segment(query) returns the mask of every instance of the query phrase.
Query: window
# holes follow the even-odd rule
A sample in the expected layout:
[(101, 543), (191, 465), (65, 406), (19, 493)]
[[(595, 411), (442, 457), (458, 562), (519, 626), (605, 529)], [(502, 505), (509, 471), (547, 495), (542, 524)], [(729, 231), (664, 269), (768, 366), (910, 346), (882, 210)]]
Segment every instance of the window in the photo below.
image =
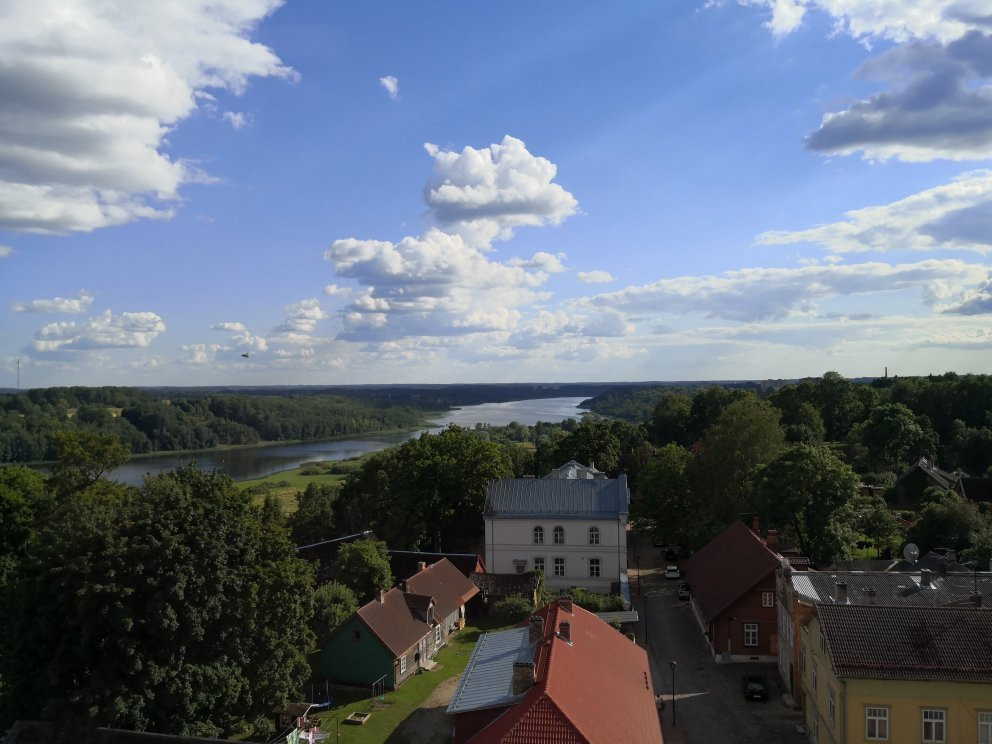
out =
[(600, 532), (598, 527), (594, 526), (589, 528), (588, 535), (588, 544), (593, 545), (600, 545)]
[(517, 574), (524, 574), (526, 566), (525, 562), (521, 561), (519, 562), (515, 562), (515, 569)]
[(775, 599), (774, 592), (762, 592), (761, 601), (762, 607), (775, 607)]
[(540, 571), (543, 573), (545, 570), (545, 558), (542, 556), (538, 556), (533, 559), (534, 563), (534, 567), (535, 571)]
[(922, 722), (923, 730), (923, 740), (924, 744), (942, 744), (946, 741), (945, 734), (945, 711), (941, 709), (924, 709)]
[(589, 576), (593, 578), (600, 578), (600, 558), (589, 558)]
[(402, 674), (406, 672), (407, 662), (406, 656), (405, 654), (400, 657), (400, 673)]
[(565, 544), (565, 534), (564, 529), (560, 526), (556, 526), (553, 531), (553, 538), (554, 544)]
[(440, 625), (435, 626), (435, 646), (440, 646), (442, 639), (442, 629)]
[(544, 532), (543, 527), (539, 526), (535, 526), (533, 529), (533, 544), (544, 544)]
[(828, 717), (832, 724), (835, 720), (836, 706), (835, 692), (833, 688), (828, 685)]
[(565, 577), (565, 559), (562, 557), (555, 557), (554, 560), (554, 577)]
[(815, 693), (818, 688), (818, 672), (817, 674), (818, 666), (814, 662), (812, 669), (812, 688)]
[(758, 623), (744, 623), (744, 646), (758, 646)]
[(866, 708), (866, 738), (870, 740), (888, 740), (888, 722), (889, 710), (885, 707), (880, 707), (870, 706)]
[(978, 738), (979, 744), (992, 744), (992, 711), (979, 711), (978, 716)]

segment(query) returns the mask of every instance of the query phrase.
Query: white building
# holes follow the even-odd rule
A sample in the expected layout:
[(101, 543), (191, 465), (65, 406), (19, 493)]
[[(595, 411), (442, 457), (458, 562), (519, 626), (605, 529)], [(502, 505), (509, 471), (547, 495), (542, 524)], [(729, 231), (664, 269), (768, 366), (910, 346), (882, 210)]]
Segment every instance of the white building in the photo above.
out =
[(485, 557), (488, 570), (495, 573), (520, 573), (530, 570), (543, 570), (547, 587), (556, 590), (584, 587), (595, 592), (622, 594), (628, 602), (626, 526), (628, 519), (630, 497), (625, 475), (617, 479), (583, 478), (506, 479), (490, 481), (485, 508)]

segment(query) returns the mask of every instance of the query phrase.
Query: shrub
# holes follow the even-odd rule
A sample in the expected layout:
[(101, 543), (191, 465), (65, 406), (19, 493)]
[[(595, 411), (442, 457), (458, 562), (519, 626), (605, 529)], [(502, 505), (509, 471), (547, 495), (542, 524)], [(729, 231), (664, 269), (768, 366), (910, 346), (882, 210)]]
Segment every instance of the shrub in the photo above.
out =
[(521, 596), (510, 596), (496, 603), (491, 610), (491, 616), (501, 625), (512, 625), (517, 623), (529, 616), (533, 612), (534, 608), (529, 600)]

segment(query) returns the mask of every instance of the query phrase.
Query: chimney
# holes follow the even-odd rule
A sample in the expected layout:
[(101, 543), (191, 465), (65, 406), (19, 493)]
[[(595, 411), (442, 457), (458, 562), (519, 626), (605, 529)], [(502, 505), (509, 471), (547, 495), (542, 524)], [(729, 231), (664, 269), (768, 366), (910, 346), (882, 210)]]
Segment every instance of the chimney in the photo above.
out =
[(948, 549), (945, 556), (948, 561), (957, 561), (957, 557), (956, 550), (952, 549)]
[(590, 460), (589, 470), (595, 470), (595, 464), (593, 460)]
[(848, 586), (846, 582), (835, 582), (835, 604), (848, 604)]
[(528, 641), (531, 646), (538, 643), (543, 639), (544, 633), (544, 621), (542, 617), (537, 615), (529, 617), (529, 632)]
[(571, 614), (573, 613), (572, 597), (569, 595), (565, 595), (559, 598), (559, 605), (560, 609), (567, 612)]
[(931, 588), (931, 572), (926, 569), (922, 569), (920, 576), (920, 588)]
[(876, 590), (872, 588), (862, 591), (865, 597), (868, 605), (876, 605)]
[(562, 621), (559, 625), (559, 631), (558, 636), (564, 641), (570, 644), (572, 643), (570, 635), (570, 623), (567, 621)]
[(768, 535), (766, 541), (766, 545), (771, 551), (778, 552), (778, 539), (777, 529), (768, 529)]
[(983, 600), (983, 596), (980, 594), (974, 594), (970, 596), (970, 599), (976, 608), (982, 607)]
[(938, 567), (938, 571), (941, 577), (946, 577), (947, 573), (947, 568), (946, 561), (942, 561)]
[(380, 589), (378, 601), (380, 602), (378, 603), (383, 603), (385, 598), (386, 592), (384, 589)]
[(417, 564), (417, 571), (418, 573), (424, 571), (426, 568), (426, 562), (420, 560)]
[(535, 678), (535, 666), (534, 662), (514, 662), (512, 669), (512, 694), (516, 695), (524, 693), (534, 686)]
[(755, 514), (752, 518), (752, 522), (751, 529), (754, 533), (760, 536), (760, 524), (759, 517)]

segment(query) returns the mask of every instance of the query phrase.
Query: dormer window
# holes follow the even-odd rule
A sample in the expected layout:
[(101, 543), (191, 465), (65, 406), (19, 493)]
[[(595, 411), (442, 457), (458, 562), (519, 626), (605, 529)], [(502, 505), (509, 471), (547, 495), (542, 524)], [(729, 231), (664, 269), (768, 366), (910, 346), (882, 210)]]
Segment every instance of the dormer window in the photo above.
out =
[(544, 544), (544, 531), (543, 527), (539, 526), (535, 526), (533, 529), (533, 544)]
[(565, 532), (562, 526), (556, 526), (553, 531), (554, 544), (565, 544)]
[(600, 532), (598, 527), (594, 526), (589, 528), (588, 535), (588, 544), (593, 545), (600, 545)]
[(432, 603), (427, 610), (427, 623), (429, 624), (434, 623), (435, 617), (434, 607)]

